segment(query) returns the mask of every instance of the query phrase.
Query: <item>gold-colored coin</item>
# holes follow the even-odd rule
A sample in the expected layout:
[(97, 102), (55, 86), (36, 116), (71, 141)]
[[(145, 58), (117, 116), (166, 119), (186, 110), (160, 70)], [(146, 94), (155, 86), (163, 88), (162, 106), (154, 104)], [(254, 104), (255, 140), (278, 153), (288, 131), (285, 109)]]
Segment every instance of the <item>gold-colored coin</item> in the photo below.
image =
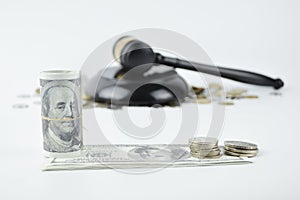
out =
[(94, 104), (95, 107), (100, 108), (107, 108), (108, 106), (108, 104), (96, 102)]
[(207, 96), (203, 94), (199, 94), (201, 95), (197, 95), (197, 99), (207, 99)]
[(234, 88), (236, 89), (233, 89), (227, 92), (227, 94), (236, 95), (240, 95), (247, 92), (247, 90), (239, 88)]
[(234, 105), (234, 102), (228, 101), (222, 101), (217, 104), (227, 106), (230, 105)]
[(83, 100), (90, 101), (94, 98), (93, 97), (88, 95), (83, 95), (82, 98)]
[(253, 99), (257, 99), (259, 97), (256, 95), (244, 95), (240, 97), (244, 98)]
[(124, 79), (123, 78), (124, 74), (121, 74), (121, 73), (117, 75), (116, 78), (118, 80)]
[(216, 90), (221, 90), (222, 88), (222, 86), (220, 84), (216, 83), (210, 83), (208, 87), (209, 89)]
[(35, 91), (36, 94), (40, 94), (40, 88), (37, 88)]
[(213, 96), (221, 97), (225, 96), (225, 92), (222, 90), (217, 90), (217, 91), (213, 93)]
[(201, 99), (197, 99), (197, 103), (202, 104), (210, 104), (211, 102), (211, 100), (206, 98), (199, 98)]

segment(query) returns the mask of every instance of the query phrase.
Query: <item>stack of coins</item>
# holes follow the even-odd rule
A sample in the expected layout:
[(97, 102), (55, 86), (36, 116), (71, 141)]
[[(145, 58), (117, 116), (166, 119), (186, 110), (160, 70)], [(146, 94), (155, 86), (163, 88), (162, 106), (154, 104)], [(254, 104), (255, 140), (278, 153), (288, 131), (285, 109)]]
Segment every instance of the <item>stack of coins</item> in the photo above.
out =
[(256, 156), (258, 152), (258, 148), (256, 144), (248, 143), (249, 142), (235, 141), (225, 141), (224, 144), (225, 145), (224, 149), (224, 153), (227, 155), (241, 157), (254, 157)]
[(194, 137), (196, 138), (191, 138), (189, 141), (189, 145), (191, 154), (193, 157), (201, 159), (202, 158), (217, 158), (219, 157), (221, 152), (218, 146), (218, 141), (216, 138), (206, 137)]

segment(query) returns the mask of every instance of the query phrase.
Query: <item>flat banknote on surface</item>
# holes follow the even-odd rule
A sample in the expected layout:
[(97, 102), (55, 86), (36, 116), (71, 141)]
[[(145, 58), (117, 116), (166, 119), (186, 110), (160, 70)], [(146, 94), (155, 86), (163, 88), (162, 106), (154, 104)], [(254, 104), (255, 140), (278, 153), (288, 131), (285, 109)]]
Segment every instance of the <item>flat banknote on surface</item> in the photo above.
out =
[(230, 165), (252, 163), (249, 159), (224, 155), (222, 155), (216, 158), (209, 158), (200, 159), (192, 157), (187, 144), (173, 144), (169, 145), (165, 144), (153, 145), (133, 145), (125, 144), (123, 145), (87, 145), (83, 147), (81, 155), (77, 157), (53, 158), (47, 158), (44, 169), (44, 171), (67, 170), (94, 169), (120, 169), (143, 168), (155, 168), (178, 167), (192, 167), (203, 166), (226, 165)]

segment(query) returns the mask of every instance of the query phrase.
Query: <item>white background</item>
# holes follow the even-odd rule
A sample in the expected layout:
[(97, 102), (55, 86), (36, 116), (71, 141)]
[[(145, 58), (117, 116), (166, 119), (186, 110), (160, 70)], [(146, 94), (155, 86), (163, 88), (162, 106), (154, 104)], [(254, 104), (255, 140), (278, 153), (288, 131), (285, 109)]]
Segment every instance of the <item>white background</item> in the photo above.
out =
[[(8, 1), (0, 1), (0, 28), (1, 104), (1, 128), (0, 153), (1, 157), (0, 184), (0, 199), (105, 199), (109, 198), (154, 199), (197, 199), (201, 198), (210, 199), (299, 199), (299, 139), (299, 83), (300, 61), (299, 57), (300, 43), (300, 5), (299, 1), (252, 0), (248, 1), (229, 0), (191, 1), (65, 1)], [(226, 107), (226, 119), (221, 139), (240, 139), (257, 143), (261, 151), (254, 164), (239, 166), (188, 168), (167, 169), (154, 173), (139, 175), (130, 175), (111, 170), (99, 171), (41, 172), (42, 154), (42, 146), (39, 110), (38, 106), (31, 106), (27, 109), (21, 110), (11, 109), (14, 103), (21, 103), (25, 100), (15, 97), (19, 94), (33, 93), (38, 84), (38, 73), (46, 68), (59, 67), (79, 69), (89, 54), (101, 43), (117, 34), (138, 28), (158, 28), (169, 29), (185, 35), (199, 44), (216, 64), (237, 67), (263, 73), (270, 76), (282, 78), (286, 83), (281, 96), (270, 96), (271, 89), (238, 84), (261, 96), (259, 100), (240, 101), (233, 107)]]

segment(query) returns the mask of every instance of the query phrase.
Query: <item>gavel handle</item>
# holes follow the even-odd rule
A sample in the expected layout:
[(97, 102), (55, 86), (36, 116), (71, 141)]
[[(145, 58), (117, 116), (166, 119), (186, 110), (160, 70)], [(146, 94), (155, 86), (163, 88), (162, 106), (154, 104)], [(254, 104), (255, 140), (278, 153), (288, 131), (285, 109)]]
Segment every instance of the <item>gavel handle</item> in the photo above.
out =
[(205, 64), (187, 61), (178, 59), (179, 58), (173, 58), (162, 56), (163, 55), (157, 53), (156, 56), (156, 63), (174, 67), (176, 68), (180, 68), (189, 70), (202, 72), (208, 74), (219, 76), (233, 80), (245, 83), (263, 86), (271, 86), (275, 88), (276, 89), (283, 87), (284, 83), (281, 79), (273, 79), (264, 75), (252, 72), (221, 67), (217, 67)]

